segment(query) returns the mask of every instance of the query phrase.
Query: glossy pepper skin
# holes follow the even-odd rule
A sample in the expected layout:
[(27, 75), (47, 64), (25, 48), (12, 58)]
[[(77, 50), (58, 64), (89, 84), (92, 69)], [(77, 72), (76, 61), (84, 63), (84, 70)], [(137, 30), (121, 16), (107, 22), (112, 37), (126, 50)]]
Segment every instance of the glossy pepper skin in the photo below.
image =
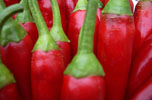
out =
[(130, 100), (152, 100), (152, 91), (151, 93), (152, 89), (152, 76), (144, 85), (139, 88), (141, 89), (138, 89), (138, 91), (136, 93)]
[[(78, 46), (78, 40), (80, 31), (83, 25), (86, 12), (87, 1), (85, 0), (79, 0), (76, 7), (74, 12), (72, 14), (69, 21), (68, 32), (68, 38), (70, 39), (71, 51), (72, 58), (74, 57), (77, 52)], [(98, 32), (98, 27), (100, 22), (99, 21), (100, 11), (98, 11), (96, 20), (96, 24), (94, 39), (94, 52), (96, 52), (96, 44)], [(84, 5), (85, 9), (83, 8), (81, 8), (81, 5)], [(80, 2), (83, 1), (82, 3)], [(80, 5), (80, 8), (79, 6)]]
[[(29, 34), (26, 34), (25, 30), (15, 21), (10, 18), (2, 28), (1, 26), (1, 33), (0, 35), (2, 36), (1, 40), (1, 44), (3, 47), (3, 52), (2, 59), (4, 62), (4, 63), (10, 70), (13, 74), (16, 80), (19, 91), (24, 100), (31, 100), (31, 91), (30, 70), (31, 52), (33, 48), (34, 44), (32, 40), (32, 39)], [(5, 13), (1, 13), (2, 18), (4, 16), (5, 16), (6, 12), (12, 12), (10, 11), (12, 10), (8, 8), (7, 11), (5, 11)], [(4, 1), (0, 0), (2, 8), (3, 6), (4, 8), (3, 2)], [(18, 9), (17, 7), (13, 9)], [(19, 3), (18, 5), (20, 5)], [(6, 17), (8, 17), (7, 15)]]
[(68, 25), (70, 17), (76, 5), (78, 0), (64, 0), (65, 4), (65, 11), (67, 23)]
[[(106, 74), (105, 78), (106, 82), (106, 96), (107, 100), (124, 100), (125, 93), (127, 85), (128, 75), (130, 69), (132, 54), (132, 50), (134, 34), (135, 29), (134, 28), (134, 24), (132, 15), (131, 10), (128, 12), (119, 12), (120, 10), (117, 11), (112, 9), (115, 9), (115, 7), (121, 9), (125, 11), (125, 10), (130, 8), (129, 5), (129, 2), (125, 0), (124, 1), (118, 0), (110, 0), (103, 10), (102, 12), (101, 21), (99, 28), (98, 38), (97, 47), (97, 56), (100, 62), (103, 66), (104, 70)], [(121, 5), (124, 4), (128, 5), (126, 8), (122, 8), (119, 6), (117, 5)], [(118, 3), (113, 3), (116, 2)]]
[(61, 21), (61, 17), (60, 12), (57, 1), (55, 0), (50, 0), (51, 2), (53, 14), (53, 25), (50, 31), (50, 35), (51, 34), (53, 38), (56, 42), (61, 50), (61, 54), (62, 53), (65, 65), (66, 66), (70, 63), (71, 59), (71, 53), (70, 42), (66, 35), (65, 36), (65, 32), (63, 30)]
[(32, 94), (33, 100), (59, 100), (60, 96), (61, 84), (62, 86), (63, 71), (65, 66), (64, 65), (63, 57), (59, 48), (55, 41), (53, 39), (49, 31), (45, 22), (38, 6), (38, 2), (35, 0), (29, 0), (30, 9), (32, 13), (34, 20), (38, 29), (39, 35), (39, 37), (34, 47), (32, 57), (31, 72), (32, 90)]
[[(77, 11), (73, 13), (72, 14), (70, 18), (69, 24), (70, 24), (68, 28), (68, 37), (70, 40), (71, 50), (71, 54), (72, 58), (76, 55), (78, 47), (78, 43), (79, 35), (81, 29), (83, 25), (86, 12), (85, 10), (80, 10), (78, 11)], [(99, 19), (97, 16), (96, 23), (96, 29), (94, 35), (95, 33), (94, 38), (94, 51), (96, 52), (95, 46), (96, 48), (95, 44), (96, 45), (98, 30), (99, 25), (100, 21), (99, 23)]]
[(22, 100), (17, 89), (17, 88), (16, 84), (13, 83), (9, 85), (4, 87), (5, 88), (0, 89), (0, 100)]
[[(53, 24), (53, 18), (52, 7), (50, 1), (51, 0), (38, 0), (38, 2), (41, 12), (46, 23), (49, 29), (51, 29), (51, 28)], [(62, 26), (64, 30), (65, 33), (66, 31), (66, 21), (65, 10), (64, 1), (62, 0), (57, 0), (60, 10), (61, 14)]]
[(11, 73), (3, 63), (2, 64), (1, 57), (1, 53), (0, 56), (0, 100), (21, 100), (21, 98), (18, 91), (16, 84), (16, 82), (12, 74)]
[(93, 35), (95, 28), (96, 16), (98, 0), (89, 0), (84, 24), (82, 29), (81, 30), (79, 38), (79, 43), (78, 52), (74, 58), (73, 58), (71, 63), (69, 64), (64, 73), (64, 77), (63, 82), (61, 94), (61, 100), (105, 100), (105, 87), (104, 72), (101, 65), (97, 59), (93, 52)]
[(105, 100), (105, 81), (103, 77), (93, 76), (88, 77), (86, 78), (82, 78), (78, 79), (69, 75), (65, 75), (64, 78), (62, 90), (63, 90), (61, 97), (63, 98), (60, 100)]
[(64, 61), (65, 67), (70, 63), (71, 59), (71, 52), (70, 43), (68, 42), (56, 42), (58, 45), (60, 49), (61, 47), (61, 51)]
[(132, 68), (130, 72), (128, 84), (127, 91), (127, 95), (128, 99), (132, 97), (140, 87), (142, 87), (148, 80), (151, 76), (152, 74), (152, 70), (151, 72), (152, 68), (152, 33), (151, 36), (146, 40), (144, 42), (142, 46), (134, 58), (132, 65)]
[[(132, 0), (129, 0), (129, 2), (131, 7), (132, 13), (133, 11), (134, 5)], [(105, 6), (109, 1), (110, 0), (105, 0), (104, 3)]]
[(20, 0), (4, 0), (4, 1), (7, 7), (8, 6), (21, 2), (20, 1)]
[(31, 22), (27, 22), (23, 24), (21, 24), (21, 25), (27, 33), (28, 33), (32, 40), (33, 44), (35, 44), (36, 40), (37, 42), (38, 36), (38, 31), (36, 27), (35, 23)]
[(15, 19), (19, 24), (20, 22), (20, 24), (24, 29), (31, 37), (33, 41), (34, 45), (38, 37), (38, 33), (35, 23), (33, 21), (33, 17), (32, 19), (31, 13), (29, 9), (28, 0), (21, 0), (20, 4), (22, 4), (24, 8), (24, 11), (18, 14)]
[(149, 0), (145, 1), (140, 0), (136, 6), (134, 15), (135, 27), (136, 31), (134, 41), (134, 47), (133, 49), (134, 57), (138, 51), (142, 46), (142, 45), (146, 39), (147, 38), (148, 38), (150, 34), (151, 36), (152, 30), (152, 22), (151, 24), (152, 20), (152, 1)]
[[(33, 54), (32, 59), (32, 68), (31, 72), (32, 86), (33, 100), (59, 100), (60, 94), (61, 85), (62, 81), (63, 74), (64, 64), (61, 53), (59, 50), (52, 50), (48, 52), (39, 51), (35, 51)], [(39, 64), (40, 63), (42, 64)]]

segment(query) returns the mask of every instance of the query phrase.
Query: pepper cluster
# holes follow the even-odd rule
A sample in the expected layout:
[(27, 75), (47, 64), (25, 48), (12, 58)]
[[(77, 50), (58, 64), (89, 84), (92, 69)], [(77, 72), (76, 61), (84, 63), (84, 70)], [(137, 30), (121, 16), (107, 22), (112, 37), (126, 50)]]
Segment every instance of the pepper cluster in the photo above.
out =
[(0, 100), (152, 100), (152, 0), (139, 0), (133, 12), (134, 6), (132, 0), (0, 0)]

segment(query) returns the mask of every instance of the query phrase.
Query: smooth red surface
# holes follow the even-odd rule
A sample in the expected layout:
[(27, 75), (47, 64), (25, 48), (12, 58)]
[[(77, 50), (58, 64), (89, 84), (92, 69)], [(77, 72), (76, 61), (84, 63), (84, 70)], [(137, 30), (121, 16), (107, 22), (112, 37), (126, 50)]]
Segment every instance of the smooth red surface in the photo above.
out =
[(52, 50), (48, 52), (40, 51), (34, 51), (32, 57), (31, 75), (32, 85), (32, 94), (33, 100), (59, 100), (60, 96), (61, 87), (62, 83), (63, 73), (64, 67), (64, 63), (62, 55), (60, 50)]
[(133, 97), (134, 98), (129, 99), (132, 100), (152, 100), (152, 77), (139, 89)]
[(38, 37), (38, 31), (36, 26), (35, 23), (31, 22), (27, 22), (23, 24), (21, 24), (21, 25), (31, 37), (33, 41), (34, 45), (36, 41), (37, 41)]
[[(134, 4), (133, 6), (133, 2), (134, 1), (130, 0), (129, 1), (131, 8), (131, 9), (133, 13)], [(104, 2), (105, 6), (109, 1), (110, 0), (105, 0)]]
[(13, 84), (8, 84), (10, 85), (3, 87), (5, 88), (0, 89), (0, 100), (22, 100), (17, 89), (16, 84), (12, 83)]
[(27, 100), (31, 100), (31, 89), (30, 72), (31, 56), (31, 52), (33, 48), (34, 44), (30, 36), (28, 34), (18, 43), (10, 43), (4, 47), (3, 46), (4, 52), (4, 56), (2, 56), (2, 60), (3, 60), (5, 65), (9, 68), (12, 73), (13, 73), (17, 83), (17, 85), (19, 89), (19, 91), (24, 99)]
[(63, 81), (62, 89), (61, 94), (61, 100), (105, 100), (105, 81), (103, 77), (97, 76), (92, 76), (84, 78), (77, 79), (71, 76), (67, 75), (65, 75)]
[[(39, 6), (44, 19), (49, 29), (51, 29), (51, 28), (53, 24), (53, 14), (50, 0), (38, 0)], [(64, 3), (66, 3), (62, 0), (57, 0), (59, 7), (61, 15), (62, 26), (64, 30), (65, 34), (66, 32), (66, 21), (65, 8)]]
[(104, 4), (105, 4), (105, 0), (99, 0)]
[(71, 15), (76, 5), (78, 0), (64, 0), (65, 4), (66, 17), (67, 23), (68, 23)]
[(132, 68), (130, 72), (130, 78), (129, 76), (128, 86), (127, 97), (129, 98), (133, 95), (134, 95), (137, 90), (145, 84), (149, 78), (150, 77), (152, 76), (152, 33), (150, 38), (149, 36), (149, 39), (145, 41), (139, 52), (137, 53), (134, 59), (132, 64)]
[(132, 50), (134, 34), (135, 29), (134, 28), (133, 17), (125, 15), (121, 15), (109, 14), (103, 14), (101, 18), (101, 22), (99, 28), (98, 38), (97, 47), (97, 56), (99, 60), (103, 66), (106, 76), (105, 75), (107, 92), (106, 94), (107, 100), (124, 100), (125, 93), (127, 85), (128, 76), (130, 67), (132, 54)]
[[(71, 46), (71, 50), (72, 56), (73, 58), (74, 56), (77, 52), (78, 44), (79, 34), (84, 21), (86, 11), (84, 10), (79, 10), (73, 13), (72, 14), (70, 18), (68, 30), (68, 36), (71, 42), (70, 41)], [(99, 18), (97, 16), (96, 22), (96, 26), (95, 31), (94, 35), (95, 33), (94, 38), (94, 52), (96, 52), (96, 44), (98, 33)]]
[(146, 38), (150, 37), (148, 36), (152, 34), (152, 2), (148, 1), (141, 1), (137, 4), (136, 9), (134, 14), (135, 28), (136, 30), (134, 42), (134, 51), (133, 49), (134, 53), (134, 57), (138, 51), (138, 49), (139, 51)]
[(97, 15), (99, 19), (100, 22), (101, 18), (103, 8), (99, 8), (98, 10), (97, 8)]
[(66, 68), (69, 63), (70, 63), (71, 59), (71, 52), (70, 43), (68, 42), (57, 42), (57, 43), (59, 47), (60, 49), (61, 47), (61, 53), (62, 53), (65, 65)]
[(4, 0), (4, 1), (7, 7), (8, 6), (21, 2), (20, 1), (20, 0)]

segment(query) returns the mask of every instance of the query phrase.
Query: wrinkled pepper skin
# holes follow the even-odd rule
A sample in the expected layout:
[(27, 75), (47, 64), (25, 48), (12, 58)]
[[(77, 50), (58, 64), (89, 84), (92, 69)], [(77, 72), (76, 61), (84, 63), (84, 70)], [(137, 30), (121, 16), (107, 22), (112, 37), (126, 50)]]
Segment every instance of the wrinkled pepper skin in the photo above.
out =
[(140, 49), (138, 53), (136, 55), (133, 61), (132, 65), (132, 69), (131, 69), (129, 78), (128, 85), (127, 89), (128, 89), (127, 93), (127, 97), (129, 98), (132, 97), (139, 88), (143, 86), (143, 84), (145, 84), (147, 80), (151, 77), (152, 73), (152, 35), (151, 33), (151, 37), (149, 37), (147, 41), (146, 39), (143, 45)]
[[(73, 58), (77, 52), (78, 44), (79, 34), (84, 22), (84, 21), (86, 10), (79, 10), (73, 13), (72, 14), (70, 18), (68, 30), (68, 36), (71, 42), (70, 41), (71, 47), (71, 54)], [(94, 52), (96, 52), (95, 46), (96, 44), (98, 33), (98, 26), (100, 22), (99, 23), (99, 19), (97, 16), (96, 22), (96, 26), (95, 31), (94, 35), (95, 33), (94, 38)]]
[(21, 93), (23, 98), (26, 100), (31, 100), (31, 88), (30, 73), (31, 57), (31, 52), (33, 48), (34, 44), (30, 36), (28, 34), (18, 43), (11, 43), (7, 44), (4, 48), (3, 46), (4, 52), (4, 56), (2, 56), (2, 61), (4, 58), (4, 63), (10, 70), (14, 75), (15, 79), (16, 79), (18, 88), (19, 88), (19, 92)]
[(28, 33), (32, 40), (35, 45), (36, 40), (37, 42), (38, 36), (38, 31), (36, 26), (35, 23), (31, 22), (27, 22), (23, 24), (21, 24), (21, 25), (27, 33)]
[(14, 83), (10, 84), (9, 85), (4, 87), (5, 88), (0, 89), (0, 100), (22, 100), (19, 95), (16, 84)]
[[(51, 5), (50, 0), (38, 0), (38, 2), (41, 12), (46, 23), (49, 29), (51, 29), (51, 28), (53, 24), (53, 16), (52, 9)], [(58, 4), (60, 9), (61, 15), (62, 26), (65, 33), (66, 33), (66, 21), (65, 10), (64, 1), (62, 0), (57, 0)]]
[(71, 53), (70, 46), (68, 42), (57, 42), (57, 43), (59, 47), (60, 49), (61, 47), (61, 52), (63, 56), (65, 66), (66, 66), (70, 63), (71, 59)]
[(4, 1), (7, 7), (8, 6), (21, 2), (20, 1), (20, 0), (4, 0)]
[(141, 47), (147, 37), (152, 34), (152, 22), (151, 24), (152, 20), (152, 1), (139, 1), (136, 7), (134, 15), (135, 27), (136, 30), (134, 42), (134, 47), (133, 49), (134, 57), (138, 51), (138, 49), (139, 51)]
[(98, 76), (91, 76), (84, 78), (78, 79), (73, 77), (69, 75), (65, 75), (64, 78), (61, 96), (61, 100), (105, 100), (105, 82), (104, 77)]
[(64, 0), (65, 4), (66, 18), (68, 24), (69, 22), (69, 20), (72, 13), (76, 5), (78, 0), (65, 0), (65, 2)]
[(132, 100), (152, 100), (152, 91), (151, 93), (152, 89), (152, 77), (139, 89), (133, 97), (134, 98), (129, 99)]
[[(132, 0), (129, 0), (129, 1), (131, 8), (132, 13), (133, 11), (134, 5)], [(105, 0), (104, 2), (105, 6), (107, 4), (109, 0)]]
[(59, 100), (61, 88), (62, 81), (63, 75), (64, 64), (62, 56), (60, 51), (58, 50), (54, 50), (47, 52), (48, 53), (41, 51), (37, 51), (33, 52), (32, 63), (32, 67), (31, 65), (32, 70), (31, 70), (32, 88), (33, 100)]
[(103, 66), (104, 70), (106, 74), (105, 78), (106, 82), (106, 87), (107, 89), (106, 94), (107, 100), (124, 100), (125, 93), (127, 85), (128, 75), (130, 68), (132, 54), (132, 50), (134, 34), (134, 26), (133, 17), (125, 15), (121, 15), (121, 16), (114, 14), (103, 14), (101, 18), (101, 22), (99, 28), (100, 29), (99, 32), (98, 37), (97, 56), (100, 62)]

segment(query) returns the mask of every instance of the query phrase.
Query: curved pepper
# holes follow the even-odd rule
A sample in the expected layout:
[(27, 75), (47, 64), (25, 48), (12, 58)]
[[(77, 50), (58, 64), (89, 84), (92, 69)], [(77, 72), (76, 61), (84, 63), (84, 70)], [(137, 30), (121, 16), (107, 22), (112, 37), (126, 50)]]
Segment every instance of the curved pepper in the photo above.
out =
[(152, 100), (152, 77), (139, 89), (138, 90), (134, 96), (130, 99), (128, 100)]
[(127, 97), (128, 99), (134, 95), (137, 90), (145, 84), (145, 83), (152, 75), (152, 33), (151, 36), (146, 40), (144, 42), (142, 46), (136, 55), (133, 61), (132, 65), (132, 69), (131, 69), (129, 78), (128, 85), (127, 89), (128, 89), (127, 93)]
[(102, 64), (106, 74), (106, 77), (105, 75), (107, 90), (106, 89), (107, 96), (106, 94), (107, 100), (124, 100), (124, 98), (126, 90), (127, 85), (128, 75), (130, 69), (132, 54), (132, 50), (134, 34), (135, 28), (134, 30), (134, 25), (132, 13), (130, 7), (128, 0), (110, 0), (105, 7), (102, 12), (101, 21), (99, 28), (98, 40), (97, 45), (97, 57), (98, 57), (101, 64)]
[[(34, 44), (29, 34), (26, 34), (25, 30), (15, 21), (11, 18), (5, 23), (3, 20), (7, 21), (5, 19), (6, 17), (7, 19), (9, 15), (12, 14), (13, 10), (12, 7), (9, 7), (0, 14), (0, 18), (2, 18), (0, 21), (0, 26), (3, 25), (0, 30), (1, 30), (0, 37), (0, 42), (3, 47), (3, 54), (5, 54), (1, 56), (4, 57), (1, 59), (5, 62), (4, 63), (10, 70), (13, 74), (16, 80), (19, 91), (20, 92), (22, 97), (26, 100), (31, 100), (31, 91), (30, 72), (30, 68), (31, 52), (34, 45)], [(3, 2), (3, 0), (0, 0), (0, 5), (2, 9), (6, 7), (5, 6)], [(20, 8), (20, 7), (16, 7), (15, 10)], [(20, 10), (21, 8), (22, 7), (21, 5)], [(14, 4), (13, 6), (15, 6)], [(4, 26), (3, 24), (4, 22)]]
[(20, 1), (20, 0), (4, 0), (4, 1), (7, 7), (8, 6), (21, 2)]
[(88, 6), (87, 10), (84, 24), (82, 29), (81, 30), (79, 38), (79, 43), (78, 52), (71, 62), (68, 66), (64, 73), (64, 77), (63, 82), (61, 94), (61, 100), (105, 100), (105, 87), (104, 72), (101, 65), (97, 59), (93, 52), (93, 34), (95, 29), (95, 25), (98, 0), (89, 0)]
[(20, 4), (22, 4), (24, 8), (24, 11), (21, 13), (20, 13), (17, 15), (15, 20), (19, 23), (21, 24), (21, 25), (24, 29), (31, 37), (32, 38), (34, 45), (38, 37), (38, 33), (35, 23), (33, 22), (33, 18), (32, 17), (29, 9), (28, 0), (21, 0)]
[[(76, 6), (74, 11), (71, 16), (69, 22), (68, 32), (68, 36), (71, 42), (70, 41), (71, 46), (71, 50), (72, 56), (73, 58), (77, 52), (78, 44), (78, 39), (80, 31), (84, 22), (85, 15), (86, 11), (86, 9), (88, 2), (87, 0), (78, 0), (78, 2)], [(99, 17), (97, 14), (96, 22), (96, 26), (94, 36), (94, 51), (96, 54), (96, 45), (98, 30), (99, 21)]]
[(134, 41), (133, 55), (136, 56), (136, 54), (140, 49), (142, 45), (147, 37), (152, 34), (152, 22), (151, 24), (152, 20), (152, 1), (150, 0), (140, 0), (136, 6), (134, 16), (135, 27), (136, 31)]
[(10, 72), (6, 67), (3, 63), (2, 65), (1, 57), (0, 55), (0, 100), (21, 100), (21, 98), (17, 89), (16, 82), (13, 76)]
[(53, 25), (50, 31), (50, 33), (53, 37), (56, 42), (61, 49), (61, 50), (65, 64), (66, 67), (70, 62), (71, 58), (71, 56), (70, 43), (68, 42), (70, 42), (66, 35), (65, 34), (62, 27), (60, 12), (57, 1), (55, 0), (50, 0), (52, 5), (53, 17)]
[(53, 39), (43, 19), (43, 17), (41, 14), (40, 9), (39, 9), (37, 0), (29, 0), (29, 3), (31, 11), (39, 33), (39, 37), (34, 47), (32, 57), (31, 71), (32, 89), (32, 94), (33, 100), (59, 100), (60, 96), (61, 87), (62, 83), (63, 73), (64, 67), (64, 63), (63, 58), (58, 46), (54, 40)]
[[(132, 13), (133, 11), (134, 5), (132, 0), (129, 0), (129, 1), (131, 8)], [(105, 0), (104, 5), (106, 5), (109, 1), (110, 0)]]
[[(50, 1), (51, 0), (38, 0), (38, 2), (41, 12), (46, 23), (49, 29), (51, 29), (51, 28), (53, 24), (53, 18), (52, 7)], [(66, 23), (67, 23), (66, 20), (65, 10), (64, 1), (62, 0), (57, 0), (60, 10), (61, 14), (62, 26), (64, 30), (65, 34), (66, 32), (66, 26), (67, 28)]]

